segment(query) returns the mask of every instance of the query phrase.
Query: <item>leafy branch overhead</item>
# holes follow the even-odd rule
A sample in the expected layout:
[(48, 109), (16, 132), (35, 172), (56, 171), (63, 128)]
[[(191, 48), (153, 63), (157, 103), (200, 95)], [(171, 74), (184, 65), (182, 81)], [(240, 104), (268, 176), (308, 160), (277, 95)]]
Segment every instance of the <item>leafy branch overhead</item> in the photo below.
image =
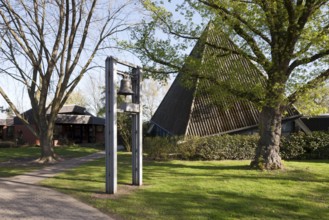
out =
[[(329, 76), (328, 64), (329, 46), (329, 36), (328, 1), (260, 1), (256, 0), (250, 1), (228, 1), (186, 0), (176, 8), (176, 15), (166, 9), (169, 3), (148, 0), (143, 3), (151, 17), (147, 20), (133, 32), (134, 43), (132, 47), (139, 55), (146, 68), (156, 76), (180, 71), (187, 58), (187, 52), (195, 42), (200, 39), (201, 33), (210, 20), (214, 25), (216, 30), (224, 32), (239, 46), (239, 51), (233, 50), (222, 45), (216, 45), (206, 42), (210, 46), (233, 53), (239, 53), (255, 63), (268, 79), (274, 79), (282, 82), (283, 88), (292, 79), (307, 69), (309, 80), (297, 83), (305, 85), (292, 93), (286, 102), (292, 103), (309, 88), (313, 87)], [(278, 87), (272, 83), (271, 87)], [(314, 66), (309, 69), (309, 65)]]
[[(144, 5), (150, 15), (143, 25), (135, 29), (133, 36), (135, 44), (132, 48), (138, 53), (145, 66), (156, 77), (161, 73), (177, 71), (184, 75), (181, 79), (203, 81), (204, 90), (216, 97), (223, 98), (227, 93), (229, 97), (243, 98), (256, 103), (259, 107), (259, 126), (260, 138), (252, 166), (268, 169), (279, 169), (283, 167), (279, 153), (282, 116), (296, 100), (303, 96), (329, 78), (329, 0), (249, 0), (245, 1), (229, 0), (184, 0), (176, 4), (176, 11), (168, 10), (173, 7), (174, 1), (157, 1), (145, 0)], [(250, 73), (256, 77), (251, 77), (246, 69), (254, 64), (260, 74)], [(243, 62), (244, 67), (235, 65)], [(195, 47), (188, 56), (192, 45)]]

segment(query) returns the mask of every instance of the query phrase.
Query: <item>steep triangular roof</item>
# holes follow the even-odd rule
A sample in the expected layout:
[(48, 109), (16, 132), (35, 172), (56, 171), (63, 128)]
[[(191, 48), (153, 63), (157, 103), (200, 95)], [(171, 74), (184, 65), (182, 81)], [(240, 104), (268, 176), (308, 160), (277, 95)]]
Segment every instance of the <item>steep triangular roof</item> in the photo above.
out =
[[(164, 98), (157, 109), (151, 120), (152, 123), (160, 127), (167, 133), (174, 135), (181, 135), (185, 134), (186, 130), (188, 124), (195, 92), (197, 81), (192, 82), (193, 85), (188, 88), (182, 85), (183, 78), (183, 74), (181, 72), (176, 78), (172, 84)], [(198, 41), (190, 54), (191, 57), (201, 60), (202, 59), (202, 55), (205, 45), (202, 41)]]
[[(199, 69), (196, 65), (192, 69), (189, 67), (183, 68), (183, 72), (179, 73), (165, 97), (152, 118), (151, 122), (168, 133), (172, 135), (203, 136), (235, 132), (241, 130), (257, 127), (259, 112), (256, 105), (246, 99), (242, 99), (227, 92), (234, 89), (237, 93), (246, 93), (254, 90), (250, 98), (256, 98), (260, 94), (259, 89), (264, 88), (266, 79), (253, 63), (242, 55), (226, 50), (236, 51), (239, 49), (223, 32), (219, 32), (212, 27), (212, 25), (208, 25), (206, 29), (189, 56), (196, 64), (199, 62)], [(185, 77), (191, 78), (191, 74), (195, 76), (189, 83), (189, 88), (181, 84)], [(298, 116), (297, 111), (289, 110), (286, 118)], [(189, 68), (189, 73), (185, 72)], [(216, 91), (212, 91), (215, 87)]]

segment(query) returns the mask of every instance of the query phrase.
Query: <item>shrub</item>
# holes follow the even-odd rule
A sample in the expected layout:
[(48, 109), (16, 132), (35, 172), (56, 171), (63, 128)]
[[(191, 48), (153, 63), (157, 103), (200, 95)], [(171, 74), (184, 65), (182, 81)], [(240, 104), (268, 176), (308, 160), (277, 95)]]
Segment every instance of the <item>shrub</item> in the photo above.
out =
[(177, 137), (146, 137), (144, 140), (144, 152), (147, 153), (148, 158), (156, 160), (164, 160), (168, 159), (173, 156), (176, 152), (176, 148), (178, 139)]
[(252, 159), (254, 155), (255, 149), (257, 145), (258, 136), (252, 135), (221, 135), (223, 136), (198, 137), (192, 138), (185, 141), (179, 142), (180, 138), (157, 137), (151, 138), (145, 138), (144, 149), (150, 159), (164, 159), (175, 158), (193, 160), (193, 159), (202, 160), (244, 159)]
[[(178, 141), (183, 138), (173, 137), (160, 137), (146, 138), (144, 145), (144, 152), (147, 153), (149, 158), (154, 159), (169, 159), (173, 158), (189, 160), (222, 160), (229, 159), (234, 160), (253, 159), (259, 136), (257, 135), (222, 135), (220, 136), (196, 137), (183, 141)], [(280, 153), (282, 158), (287, 160), (296, 159), (329, 159), (329, 133), (325, 132), (313, 132), (310, 136), (303, 133), (292, 134), (286, 137), (282, 137), (280, 147)]]
[(329, 132), (313, 132), (310, 136), (303, 133), (296, 133), (282, 139), (281, 144), (281, 154), (282, 158), (287, 159), (329, 159)]
[(285, 159), (302, 159), (302, 156), (305, 152), (305, 146), (307, 146), (305, 138), (307, 136), (303, 133), (299, 133), (297, 134), (291, 134), (290, 136), (284, 137), (281, 138), (280, 149), (280, 153), (282, 158)]
[[(234, 160), (247, 159), (252, 159), (254, 155), (257, 144), (258, 136), (254, 135), (223, 135), (219, 136), (213, 136), (201, 138), (193, 139), (189, 140), (182, 144), (185, 151), (179, 150), (184, 160), (185, 159), (213, 160), (219, 160), (230, 159)], [(195, 154), (186, 154), (188, 146), (191, 152)], [(183, 148), (180, 145), (179, 148)]]

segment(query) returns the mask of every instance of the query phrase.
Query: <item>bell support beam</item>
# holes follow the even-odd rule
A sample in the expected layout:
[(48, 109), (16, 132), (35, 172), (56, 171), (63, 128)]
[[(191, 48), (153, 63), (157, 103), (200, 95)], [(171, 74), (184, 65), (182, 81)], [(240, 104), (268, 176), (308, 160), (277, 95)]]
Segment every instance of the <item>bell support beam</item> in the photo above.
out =
[(106, 108), (105, 131), (105, 135), (106, 167), (106, 193), (111, 194), (115, 194), (117, 191), (117, 91), (116, 87), (117, 83), (117, 65), (116, 60), (112, 57), (108, 57), (106, 60)]
[[(117, 113), (120, 112), (133, 115), (132, 116), (132, 184), (140, 186), (142, 185), (142, 142), (142, 115), (141, 90), (142, 75), (139, 67), (130, 63), (119, 61), (111, 56), (106, 59), (106, 109), (105, 132), (106, 166), (106, 193), (111, 194), (115, 194), (117, 191)], [(132, 69), (132, 73), (128, 74), (132, 81), (131, 85), (125, 77), (121, 82), (119, 94), (117, 91), (117, 76), (118, 74), (122, 75), (123, 72), (117, 69), (117, 63), (128, 67)], [(132, 95), (132, 103), (124, 103), (123, 107), (117, 109), (117, 94), (128, 95)], [(131, 92), (130, 89), (130, 84), (131, 86)]]
[(138, 68), (133, 68), (132, 73), (133, 77), (132, 78), (133, 82), (132, 85), (132, 89), (134, 93), (132, 97), (132, 100), (133, 104), (137, 104), (139, 109), (138, 113), (132, 115), (132, 184), (134, 185), (141, 186), (142, 184), (143, 169), (142, 158), (142, 114), (141, 95), (140, 93), (142, 85), (141, 84), (142, 80), (142, 76), (140, 68), (136, 67)]

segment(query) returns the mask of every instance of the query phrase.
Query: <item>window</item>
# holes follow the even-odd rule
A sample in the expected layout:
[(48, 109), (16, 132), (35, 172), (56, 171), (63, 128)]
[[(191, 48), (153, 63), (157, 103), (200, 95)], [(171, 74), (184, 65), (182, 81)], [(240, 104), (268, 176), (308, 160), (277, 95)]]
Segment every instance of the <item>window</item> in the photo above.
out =
[(60, 138), (59, 137), (62, 133), (62, 129), (63, 131), (62, 126), (63, 125), (55, 125), (54, 132), (54, 139)]

